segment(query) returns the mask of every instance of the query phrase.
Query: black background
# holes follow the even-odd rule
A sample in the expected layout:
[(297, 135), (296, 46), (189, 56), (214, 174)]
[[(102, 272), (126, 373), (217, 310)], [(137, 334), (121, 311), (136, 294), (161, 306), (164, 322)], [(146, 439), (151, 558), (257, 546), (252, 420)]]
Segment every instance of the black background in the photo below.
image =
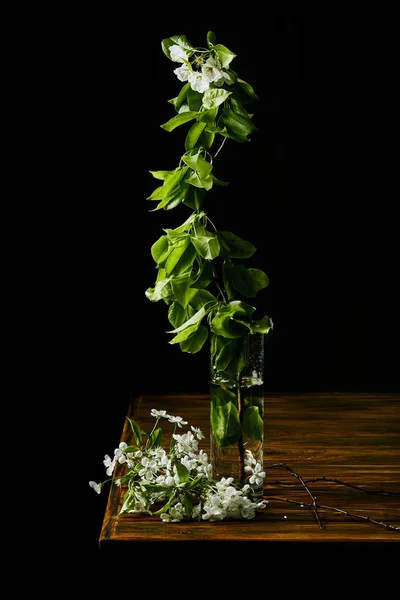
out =
[[(205, 44), (207, 31), (213, 30), (218, 41), (237, 54), (231, 67), (254, 88), (260, 99), (253, 107), (256, 129), (249, 144), (227, 143), (216, 161), (214, 173), (231, 184), (211, 190), (206, 210), (218, 228), (232, 231), (257, 246), (254, 263), (268, 274), (271, 285), (259, 294), (260, 316), (266, 313), (274, 320), (274, 330), (266, 349), (266, 392), (328, 391), (399, 392), (398, 347), (399, 326), (397, 284), (398, 274), (396, 165), (390, 139), (394, 128), (390, 69), (377, 52), (389, 57), (394, 38), (370, 18), (367, 28), (356, 14), (337, 23), (330, 15), (310, 16), (281, 10), (271, 3), (262, 16), (254, 12), (232, 23), (204, 10), (191, 19), (158, 13), (155, 24), (147, 7), (145, 17), (126, 23), (127, 14), (114, 15), (111, 23), (94, 32), (96, 47), (90, 45), (81, 66), (80, 98), (82, 126), (79, 151), (87, 156), (88, 194), (93, 206), (88, 229), (90, 244), (83, 270), (80, 304), (85, 322), (79, 338), (83, 359), (77, 367), (87, 383), (78, 414), (86, 433), (85, 460), (80, 470), (84, 488), (75, 490), (79, 499), (85, 494), (79, 529), (84, 530), (87, 555), (96, 556), (107, 494), (97, 497), (87, 481), (104, 479), (103, 457), (117, 446), (130, 398), (142, 393), (208, 392), (208, 352), (188, 356), (171, 344), (165, 304), (150, 302), (143, 292), (154, 284), (156, 273), (149, 249), (165, 228), (182, 224), (185, 210), (150, 212), (154, 205), (146, 200), (157, 184), (148, 171), (175, 168), (183, 151), (184, 126), (169, 133), (159, 127), (175, 114), (167, 100), (176, 96), (182, 85), (171, 71), (176, 67), (161, 51), (161, 39), (184, 33), (195, 47)], [(119, 244), (115, 225), (119, 210)]]

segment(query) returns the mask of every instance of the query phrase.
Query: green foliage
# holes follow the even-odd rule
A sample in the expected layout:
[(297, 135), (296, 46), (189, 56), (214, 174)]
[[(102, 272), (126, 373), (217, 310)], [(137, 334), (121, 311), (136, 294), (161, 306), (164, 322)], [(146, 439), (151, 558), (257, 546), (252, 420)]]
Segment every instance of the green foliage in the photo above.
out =
[[(236, 54), (223, 45), (216, 42), (215, 33), (208, 31), (206, 48), (194, 48), (183, 34), (161, 40), (162, 49), (167, 58), (174, 63), (174, 72), (182, 85), (175, 98), (169, 101), (176, 114), (161, 126), (166, 132), (174, 134), (177, 129), (183, 130), (184, 150), (175, 169), (149, 171), (159, 183), (146, 200), (158, 203), (154, 210), (172, 210), (182, 204), (192, 211), (184, 223), (174, 229), (165, 229), (163, 235), (150, 247), (157, 271), (155, 284), (144, 292), (151, 302), (163, 301), (168, 307), (168, 319), (172, 327), (167, 333), (174, 335), (168, 343), (178, 344), (183, 352), (194, 354), (200, 351), (208, 341), (214, 366), (226, 375), (226, 380), (232, 383), (232, 389), (240, 387), (240, 373), (246, 362), (243, 341), (250, 335), (259, 333), (268, 334), (272, 328), (272, 322), (268, 314), (258, 319), (253, 316), (257, 308), (248, 302), (269, 285), (269, 278), (262, 269), (246, 266), (244, 262), (255, 254), (256, 248), (252, 243), (229, 231), (218, 229), (204, 210), (208, 194), (218, 186), (226, 186), (230, 183), (220, 180), (214, 171), (216, 157), (227, 140), (241, 144), (246, 143), (257, 130), (247, 106), (259, 100), (252, 86), (238, 76), (231, 66)], [(244, 431), (250, 439), (260, 439), (261, 416), (255, 407), (243, 407), (241, 414), (234, 402), (236, 394), (222, 387), (214, 393), (211, 403), (211, 421), (215, 438), (223, 445), (237, 441)]]
[(220, 387), (212, 393), (210, 400), (210, 417), (211, 425), (214, 437), (217, 443), (222, 446), (226, 446), (237, 442), (241, 436), (242, 430), (240, 421), (236, 395), (224, 387)]

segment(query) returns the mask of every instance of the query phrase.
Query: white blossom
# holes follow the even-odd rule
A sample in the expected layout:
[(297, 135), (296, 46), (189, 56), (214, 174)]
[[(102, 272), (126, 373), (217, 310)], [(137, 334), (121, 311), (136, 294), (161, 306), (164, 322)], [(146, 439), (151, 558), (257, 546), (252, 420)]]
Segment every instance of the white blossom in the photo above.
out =
[(153, 478), (157, 468), (157, 463), (155, 460), (151, 460), (145, 456), (145, 457), (142, 458), (141, 463), (143, 466), (143, 468), (139, 470), (139, 476), (143, 478), (148, 481), (151, 481)]
[(188, 421), (184, 421), (182, 417), (178, 416), (173, 416), (169, 415), (168, 418), (169, 421), (178, 425), (178, 427), (182, 427), (182, 425), (186, 425)]
[(214, 58), (209, 58), (202, 66), (202, 74), (205, 79), (210, 83), (217, 81), (222, 78), (222, 73), (220, 69), (220, 65), (219, 61), (217, 62)]
[(177, 509), (177, 505), (174, 506), (170, 508), (170, 513), (162, 513), (160, 516), (161, 520), (164, 522), (172, 523), (176, 522), (180, 522), (184, 518), (184, 514), (183, 514)]
[(220, 87), (226, 83), (227, 85), (231, 85), (234, 83), (234, 79), (232, 78), (230, 74), (225, 71), (221, 70), (221, 76), (218, 80), (214, 81), (214, 85), (218, 87)]
[(178, 454), (189, 454), (197, 451), (198, 447), (198, 443), (194, 436), (192, 432), (188, 432), (181, 435), (177, 434), (173, 434), (173, 438), (177, 441), (176, 448)]
[(123, 451), (127, 448), (127, 443), (123, 442), (121, 442), (118, 448), (114, 450), (114, 462), (118, 461), (120, 464), (124, 464), (126, 461), (126, 457), (124, 453), (123, 455)]
[(198, 440), (204, 439), (205, 437), (200, 428), (195, 427), (191, 426), (191, 430), (192, 430), (195, 436)]
[(193, 90), (198, 92), (203, 93), (209, 89), (210, 85), (209, 81), (204, 76), (201, 72), (195, 71), (191, 71), (188, 76), (188, 80)]
[(116, 463), (115, 458), (113, 460), (109, 455), (105, 455), (103, 462), (103, 463), (106, 468), (106, 472), (108, 476), (111, 476), (112, 474)]
[(97, 483), (93, 481), (89, 481), (89, 485), (99, 494), (101, 493), (101, 489), (102, 485)]
[(174, 73), (182, 83), (188, 81), (191, 71), (187, 65), (185, 64), (184, 64), (179, 67), (173, 70)]
[(216, 494), (210, 496), (208, 500), (205, 503), (203, 508), (204, 512), (203, 517), (202, 515), (203, 520), (208, 520), (212, 522), (215, 521), (222, 520), (225, 518), (226, 514), (222, 507), (222, 501), (220, 497)]
[(181, 46), (177, 45), (171, 45), (169, 49), (171, 60), (175, 62), (183, 62), (188, 60), (188, 56), (186, 52)]
[(168, 418), (168, 416), (165, 410), (157, 410), (153, 408), (152, 410), (151, 408), (150, 414), (154, 417), (158, 419), (161, 418)]
[(253, 470), (253, 474), (250, 476), (249, 481), (250, 484), (260, 486), (263, 482), (264, 477), (265, 479), (266, 474), (263, 470), (262, 472), (262, 467), (260, 463), (257, 463), (254, 469)]
[[(114, 468), (117, 462), (125, 465), (125, 474), (114, 479), (112, 483), (120, 487), (128, 485), (120, 512), (145, 513), (152, 514), (153, 506), (161, 502), (168, 503), (168, 509), (159, 516), (163, 522), (178, 522), (188, 518), (213, 522), (225, 519), (253, 519), (257, 510), (265, 508), (266, 501), (253, 502), (252, 496), (254, 492), (253, 485), (262, 485), (265, 473), (262, 469), (262, 463), (256, 461), (252, 453), (246, 449), (245, 458), (245, 471), (248, 475), (246, 485), (237, 485), (233, 477), (222, 477), (219, 481), (213, 480), (212, 467), (207, 454), (203, 449), (198, 450), (198, 440), (205, 438), (200, 429), (192, 426), (188, 431), (178, 434), (174, 432), (168, 451), (160, 446), (149, 446), (145, 440), (135, 452), (126, 452), (127, 444), (122, 441), (114, 451), (114, 458), (106, 454), (103, 461), (108, 475), (112, 476)], [(197, 487), (193, 489), (196, 499), (190, 515), (185, 507), (181, 480), (178, 474), (177, 460), (187, 469), (190, 479)], [(181, 417), (168, 414), (164, 411), (152, 409), (151, 414), (157, 420), (163, 417), (180, 428), (188, 423)], [(90, 481), (89, 484), (99, 495), (104, 484)], [(157, 484), (157, 489), (147, 484)]]

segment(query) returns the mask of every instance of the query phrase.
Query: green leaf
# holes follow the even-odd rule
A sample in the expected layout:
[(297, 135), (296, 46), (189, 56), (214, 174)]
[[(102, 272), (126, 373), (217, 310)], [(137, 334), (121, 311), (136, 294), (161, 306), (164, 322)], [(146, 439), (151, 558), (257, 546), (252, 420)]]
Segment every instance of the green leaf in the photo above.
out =
[(189, 481), (183, 486), (186, 491), (189, 491), (196, 488), (200, 482), (204, 482), (204, 475), (197, 477)]
[(213, 45), (214, 45), (216, 41), (216, 37), (214, 32), (213, 31), (209, 31), (207, 34), (207, 44), (210, 49)]
[(200, 212), (198, 213), (193, 213), (186, 219), (182, 225), (174, 229), (164, 229), (168, 234), (168, 236), (171, 240), (175, 237), (179, 238), (181, 233), (188, 232), (191, 228), (193, 222), (206, 216), (204, 212)]
[(224, 68), (228, 66), (232, 60), (237, 56), (226, 47), (220, 44), (213, 46), (213, 50), (217, 52), (219, 60)]
[(167, 486), (164, 484), (159, 484), (147, 483), (142, 480), (140, 484), (141, 489), (148, 495), (155, 494), (170, 494), (172, 489), (172, 486)]
[(216, 134), (218, 134), (224, 137), (229, 137), (229, 133), (227, 131), (226, 127), (215, 126), (211, 124), (207, 126), (207, 131)]
[(197, 119), (202, 122), (204, 122), (208, 124), (215, 123), (216, 118), (218, 113), (218, 107), (214, 107), (216, 108), (209, 109), (202, 111), (197, 114)]
[(190, 87), (187, 93), (187, 100), (190, 111), (193, 111), (198, 112), (202, 106), (203, 94), (200, 93), (194, 90)]
[(180, 349), (184, 352), (192, 354), (199, 352), (202, 348), (208, 338), (208, 328), (200, 324), (200, 327), (195, 331), (194, 335), (192, 335), (186, 340), (180, 343)]
[(162, 446), (162, 428), (158, 428), (152, 432), (149, 436), (148, 438), (147, 445), (148, 448), (152, 448), (156, 446)]
[(168, 244), (168, 236), (163, 234), (151, 247), (151, 253), (152, 257), (157, 264), (163, 266), (162, 264), (168, 256), (169, 245)]
[(237, 292), (246, 296), (247, 297), (255, 297), (259, 291), (269, 285), (269, 280), (266, 274), (261, 269), (247, 268), (242, 265), (238, 264), (225, 263), (223, 267), (223, 278), (227, 281), (227, 285)]
[(203, 95), (202, 104), (204, 108), (209, 109), (213, 109), (221, 104), (230, 96), (232, 92), (219, 88), (220, 89), (213, 88), (209, 88)]
[(194, 149), (202, 133), (206, 126), (206, 123), (196, 121), (191, 127), (186, 137), (185, 143), (185, 147), (186, 151)]
[(237, 114), (239, 114), (248, 119), (251, 118), (249, 114), (243, 106), (237, 99), (232, 96), (230, 98), (230, 104), (233, 111)]
[(133, 509), (136, 503), (136, 499), (135, 494), (128, 490), (128, 492), (124, 495), (124, 499), (123, 504), (120, 511), (121, 514), (129, 511)]
[[(212, 293), (205, 289), (193, 289), (194, 294), (190, 300), (190, 304), (194, 309), (195, 311), (199, 310), (202, 306), (206, 305), (210, 308), (214, 305), (218, 305), (217, 299)], [(205, 265), (209, 265), (208, 261)]]
[(198, 325), (207, 313), (204, 306), (202, 306), (200, 310), (199, 310), (188, 320), (179, 327), (174, 329), (175, 330), (168, 331), (168, 333), (178, 333), (184, 330), (193, 325)]
[(242, 425), (243, 432), (249, 439), (256, 440), (262, 440), (264, 432), (264, 422), (260, 414), (258, 406), (248, 406), (244, 412), (243, 420)]
[(198, 152), (194, 155), (186, 155), (182, 156), (182, 160), (192, 169), (199, 172), (202, 177), (206, 176), (210, 173), (212, 169), (212, 165), (202, 157), (200, 152)]
[(186, 307), (187, 305), (188, 290), (191, 283), (191, 275), (190, 271), (189, 271), (178, 276), (174, 276), (171, 280), (171, 287), (173, 291), (174, 296), (178, 303), (181, 303), (182, 307)]
[(168, 312), (168, 320), (174, 328), (178, 328), (182, 324), (189, 318), (187, 312), (186, 307), (182, 303), (178, 301), (174, 301), (169, 307)]
[(199, 172), (194, 171), (187, 177), (186, 181), (191, 185), (198, 188), (203, 188), (208, 191), (212, 188), (213, 184), (213, 179), (212, 175), (202, 177)]
[[(133, 445), (128, 445), (124, 450), (125, 453), (134, 452), (136, 452), (139, 448), (139, 446), (135, 444), (131, 444)], [(145, 434), (146, 432), (142, 430), (141, 433)]]
[[(199, 146), (200, 146), (206, 149), (210, 149), (214, 142), (215, 138), (215, 134), (210, 132), (205, 129), (202, 133), (198, 141), (199, 141)], [(218, 180), (213, 176), (214, 183), (217, 183)]]
[(127, 417), (128, 420), (131, 426), (132, 431), (137, 445), (140, 446), (142, 442), (141, 428), (140, 427), (134, 420)]
[(242, 239), (238, 236), (228, 231), (218, 231), (218, 237), (221, 243), (221, 238), (224, 244), (229, 250), (229, 256), (233, 258), (248, 258), (253, 255), (256, 250), (255, 246), (249, 242)]
[(184, 483), (189, 480), (190, 473), (186, 466), (178, 460), (175, 460), (174, 462), (180, 482)]
[(210, 328), (212, 332), (226, 338), (238, 338), (244, 335), (248, 330), (248, 326), (242, 322), (244, 321), (249, 320), (250, 322), (255, 308), (241, 301), (233, 301), (228, 304), (219, 308), (216, 312), (210, 323)]
[[(185, 508), (186, 514), (186, 515), (190, 515), (192, 514), (193, 506), (193, 499), (191, 494), (186, 492), (183, 496), (182, 503)], [(192, 482), (189, 482), (189, 485), (185, 486), (185, 489), (192, 487)]]
[(170, 497), (168, 499), (167, 503), (162, 506), (161, 508), (156, 511), (151, 513), (154, 516), (159, 516), (164, 513), (168, 511), (175, 497), (175, 491), (171, 488), (170, 487), (171, 491), (172, 489)]
[(188, 171), (188, 167), (178, 167), (174, 170), (169, 172), (165, 177), (163, 185), (157, 188), (153, 192), (146, 200), (163, 200), (169, 197), (176, 195), (180, 189), (182, 181)]
[(165, 300), (170, 297), (171, 297), (172, 291), (170, 280), (172, 278), (167, 278), (161, 280), (157, 282), (154, 288), (148, 288), (145, 293), (146, 297), (152, 302), (156, 302), (162, 299)]
[(246, 345), (243, 340), (243, 338), (229, 339), (219, 337), (221, 336), (216, 336), (219, 341), (216, 345), (216, 354), (214, 358), (214, 364), (217, 370), (217, 371), (229, 374), (231, 379), (236, 379), (238, 375), (242, 370), (246, 364), (247, 360), (246, 351)]
[(179, 93), (178, 96), (175, 101), (175, 107), (177, 111), (177, 112), (181, 112), (180, 110), (185, 103), (187, 99), (187, 95), (188, 91), (190, 88), (190, 83), (185, 83), (187, 84), (184, 84)]
[(243, 80), (239, 78), (237, 78), (236, 82), (240, 88), (249, 99), (249, 100), (254, 101), (258, 101), (258, 98), (259, 99), (252, 86)]
[(166, 276), (174, 275), (178, 275), (187, 270), (192, 265), (196, 255), (196, 251), (193, 245), (192, 245), (190, 237), (186, 237), (176, 242), (174, 242), (165, 265)]
[(203, 235), (192, 235), (191, 240), (198, 254), (203, 258), (208, 260), (212, 260), (218, 256), (220, 252), (220, 248), (217, 235), (216, 234), (205, 231)]
[(212, 174), (213, 181), (215, 185), (225, 187), (229, 185), (229, 182), (226, 182), (221, 180), (217, 178)]
[(268, 334), (269, 332), (273, 327), (273, 323), (269, 316), (266, 315), (261, 319), (251, 324), (251, 329), (252, 333), (259, 333)]
[(182, 159), (192, 170), (191, 174), (186, 178), (186, 182), (196, 187), (203, 188), (208, 191), (213, 186), (213, 179), (211, 175), (212, 166), (209, 162), (202, 158), (201, 154), (197, 153), (196, 155), (186, 155), (182, 156)]
[(196, 112), (192, 111), (187, 111), (178, 114), (165, 123), (160, 127), (169, 132), (173, 130), (177, 127), (192, 120), (196, 117)]
[(178, 343), (181, 344), (182, 342), (186, 342), (191, 339), (191, 337), (195, 335), (196, 331), (199, 329), (200, 325), (197, 323), (187, 327), (178, 333), (175, 337), (171, 339), (169, 343), (173, 345)]
[(210, 397), (210, 421), (213, 435), (217, 444), (223, 447), (236, 443), (240, 438), (242, 433), (237, 404), (237, 400), (236, 395), (228, 390), (221, 387), (214, 391)]
[(171, 173), (171, 171), (161, 170), (157, 171), (149, 171), (152, 175), (155, 178), (161, 180), (165, 180), (167, 176)]
[(200, 210), (204, 203), (207, 191), (203, 188), (199, 188), (192, 186), (190, 186), (183, 203), (194, 210)]
[(229, 107), (225, 107), (221, 116), (222, 119), (226, 126), (230, 128), (237, 135), (242, 138), (247, 138), (247, 136), (257, 130), (251, 120), (244, 116), (236, 113), (231, 109)]
[(157, 211), (162, 209), (166, 210), (170, 210), (174, 208), (184, 201), (187, 195), (190, 188), (189, 184), (185, 181), (181, 181), (177, 187), (160, 202), (157, 206), (152, 212)]
[(164, 192), (165, 192), (164, 186), (158, 186), (157, 188), (153, 190), (152, 194), (148, 197), (145, 199), (150, 200), (162, 200), (164, 196)]

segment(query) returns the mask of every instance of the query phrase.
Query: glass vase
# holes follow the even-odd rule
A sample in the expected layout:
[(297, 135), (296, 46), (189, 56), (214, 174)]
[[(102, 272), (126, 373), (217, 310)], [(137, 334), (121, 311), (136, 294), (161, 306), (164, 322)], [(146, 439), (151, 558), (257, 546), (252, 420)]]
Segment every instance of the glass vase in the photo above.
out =
[(248, 483), (253, 487), (255, 496), (263, 494), (263, 482), (256, 474), (263, 471), (264, 437), (264, 333), (246, 334), (242, 338), (229, 339), (213, 334), (211, 338), (210, 410), (210, 459), (214, 479), (233, 477), (235, 483), (242, 485)]

